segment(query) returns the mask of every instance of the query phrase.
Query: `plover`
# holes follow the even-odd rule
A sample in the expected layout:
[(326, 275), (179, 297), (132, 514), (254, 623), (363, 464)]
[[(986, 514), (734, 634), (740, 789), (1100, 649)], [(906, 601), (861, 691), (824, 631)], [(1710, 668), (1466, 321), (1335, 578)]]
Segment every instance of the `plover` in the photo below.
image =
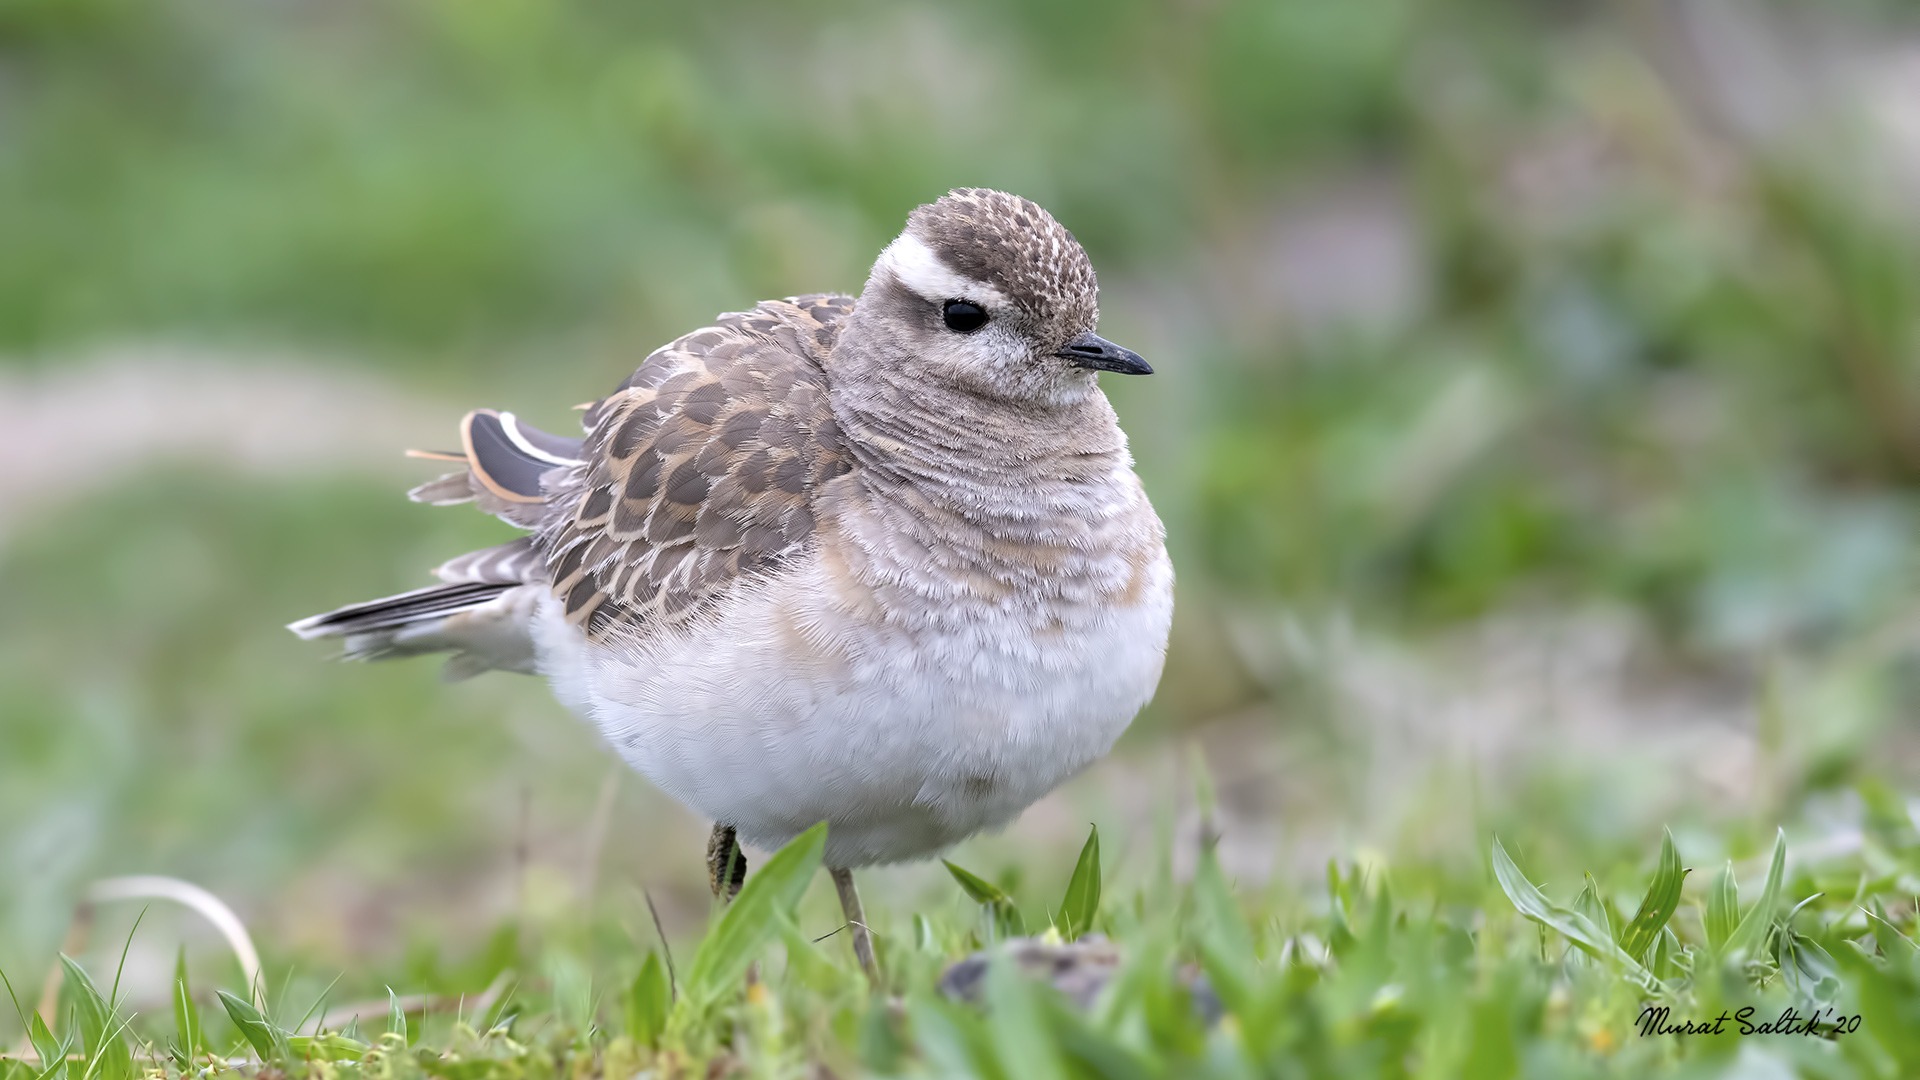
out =
[(1107, 751), (1156, 689), (1169, 636), (1173, 578), (1162, 527), (1133, 470), (1127, 442), (1096, 373), (1150, 374), (1141, 356), (1096, 335), (1097, 279), (1081, 244), (1036, 203), (1001, 192), (962, 188), (913, 211), (902, 234), (881, 252), (859, 297), (825, 293), (763, 302), (652, 352), (612, 395), (585, 406), (583, 439), (540, 432), (509, 413), (478, 409), (462, 420), (460, 451), (435, 454), (462, 467), (409, 493), (438, 506), (472, 501), (530, 535), (444, 563), (436, 585), (294, 622), (300, 637), (341, 636), (352, 660), (447, 652), (450, 679), (498, 669), (545, 675), (559, 700), (591, 721), (628, 763), (672, 796), (716, 822), (708, 863), (716, 895), (737, 889), (744, 866), (736, 842), (773, 849), (819, 821), (829, 822), (825, 853), (864, 969), (875, 970), (851, 868), (925, 857), (982, 830), (999, 827)]

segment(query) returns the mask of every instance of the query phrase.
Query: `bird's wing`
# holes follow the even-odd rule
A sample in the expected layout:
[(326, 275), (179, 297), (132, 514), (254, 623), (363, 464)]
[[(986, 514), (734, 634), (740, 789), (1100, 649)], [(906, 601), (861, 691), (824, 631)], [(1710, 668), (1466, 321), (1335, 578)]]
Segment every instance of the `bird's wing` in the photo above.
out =
[(830, 409), (823, 363), (855, 301), (850, 296), (818, 295), (763, 303), (750, 312), (723, 315), (715, 325), (681, 338), (649, 356), (615, 394), (588, 407), (581, 464), (544, 475), (545, 514), (535, 538), (568, 619), (598, 639), (619, 626), (657, 625), (681, 621), (744, 577), (774, 571), (804, 547), (815, 528), (811, 502), (821, 485), (853, 468)]

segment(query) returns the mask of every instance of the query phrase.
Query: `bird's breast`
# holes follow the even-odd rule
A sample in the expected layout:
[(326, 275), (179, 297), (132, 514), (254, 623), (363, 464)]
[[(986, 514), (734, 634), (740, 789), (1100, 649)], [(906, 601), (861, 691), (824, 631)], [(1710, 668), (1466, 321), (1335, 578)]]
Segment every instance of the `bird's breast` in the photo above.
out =
[(643, 638), (587, 645), (592, 718), (631, 764), (674, 795), (758, 844), (774, 844), (820, 820), (829, 820), (834, 856), (851, 865), (917, 856), (1009, 819), (1107, 750), (1151, 697), (1159, 679), (1172, 615), (1172, 573), (1157, 520), (1130, 472), (1110, 491), (1096, 492), (1068, 514), (952, 512), (915, 497), (868, 499), (846, 490), (817, 502), (815, 542), (776, 573), (743, 583), (701, 616)]
[(880, 490), (847, 476), (815, 507), (819, 524), (817, 554), (833, 604), (848, 615), (898, 629), (958, 630), (968, 624), (990, 623), (999, 632), (1061, 633), (1147, 601), (1152, 566), (1165, 559), (1164, 530), (1131, 471), (1122, 468), (1099, 484), (1063, 485), (1056, 490), (978, 487), (939, 493), (913, 489)]

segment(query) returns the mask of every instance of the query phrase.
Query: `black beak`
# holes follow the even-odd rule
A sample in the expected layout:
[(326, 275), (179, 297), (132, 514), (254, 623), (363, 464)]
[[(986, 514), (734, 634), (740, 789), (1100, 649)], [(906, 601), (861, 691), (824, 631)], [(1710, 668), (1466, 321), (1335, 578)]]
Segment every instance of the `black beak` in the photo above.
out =
[(1056, 355), (1086, 369), (1132, 375), (1145, 375), (1154, 373), (1152, 367), (1138, 354), (1087, 331), (1069, 341)]

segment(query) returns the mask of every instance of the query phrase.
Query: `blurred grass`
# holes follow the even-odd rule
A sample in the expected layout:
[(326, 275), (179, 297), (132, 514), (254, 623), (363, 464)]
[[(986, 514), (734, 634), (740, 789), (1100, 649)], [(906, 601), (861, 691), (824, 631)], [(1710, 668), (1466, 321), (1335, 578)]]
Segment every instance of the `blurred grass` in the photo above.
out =
[[(0, 24), (0, 391), (88, 372), (94, 349), (131, 341), (351, 367), (447, 407), (506, 406), (554, 428), (664, 339), (765, 296), (853, 287), (912, 206), (963, 183), (1018, 190), (1047, 206), (1086, 243), (1103, 278), (1103, 332), (1150, 355), (1161, 375), (1112, 389), (1181, 573), (1179, 623), (1164, 687), (1113, 766), (958, 858), (995, 878), (1057, 887), (1087, 818), (1140, 861), (1151, 830), (1191, 838), (1197, 811), (1159, 769), (1174, 742), (1197, 736), (1221, 772), (1229, 868), (1272, 867), (1275, 920), (1309, 919), (1297, 869), (1328, 852), (1390, 863), (1444, 908), (1481, 905), (1490, 828), (1564, 877), (1589, 869), (1615, 890), (1665, 819), (1691, 858), (1755, 857), (1781, 821), (1818, 844), (1897, 816), (1915, 788), (1913, 582), (1920, 448), (1920, 254), (1907, 195), (1920, 167), (1898, 128), (1920, 26), (1904, 5), (1521, 4), (1498, 0), (716, 4), (4, 0)], [(0, 537), (0, 967), (41, 971), (85, 881), (111, 872), (170, 871), (237, 897), (276, 961), (351, 969), (348, 983), (473, 992), (512, 954), (563, 941), (618, 968), (646, 921), (632, 884), (653, 885), (675, 936), (704, 910), (688, 815), (631, 781), (596, 815), (608, 758), (532, 681), (498, 676), (447, 688), (426, 664), (338, 669), (276, 629), (293, 617), (419, 582), (425, 566), (503, 534), (486, 519), (401, 502), (407, 475), (352, 468), (241, 478), (217, 462), (134, 455), (109, 473), (63, 474), (58, 446), (0, 441), (5, 457), (56, 477)], [(1647, 697), (1569, 702), (1580, 721), (1626, 717), (1557, 759), (1501, 751), (1520, 736), (1472, 718), (1559, 708), (1497, 700), (1449, 722), (1435, 688), (1523, 683), (1476, 634), (1531, 636), (1554, 621), (1623, 627), (1621, 671), (1663, 707), (1632, 726)], [(1541, 975), (1477, 974), (1477, 1003), (1540, 1024)], [(882, 873), (869, 908), (903, 914), (948, 885), (926, 868)], [(1678, 784), (1675, 762), (1732, 754), (1731, 786)], [(107, 402), (59, 435), (81, 441), (121, 420)], [(485, 944), (508, 921), (527, 938)]]

